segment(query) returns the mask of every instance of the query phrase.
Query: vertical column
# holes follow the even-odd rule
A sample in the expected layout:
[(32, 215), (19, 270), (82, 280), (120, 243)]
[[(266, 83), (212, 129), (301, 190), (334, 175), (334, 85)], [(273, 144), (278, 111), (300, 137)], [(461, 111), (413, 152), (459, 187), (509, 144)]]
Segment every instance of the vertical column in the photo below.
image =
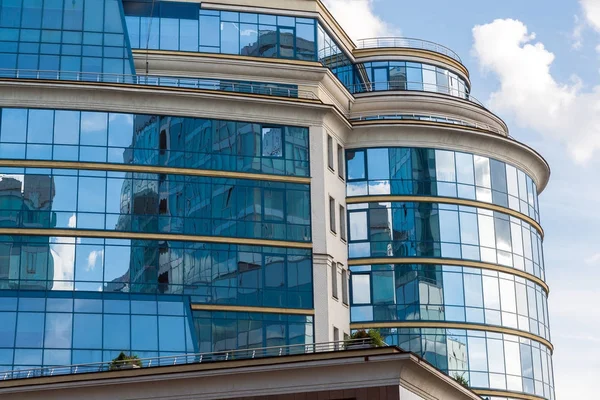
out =
[[(340, 205), (345, 208), (345, 181), (339, 177), (337, 154), (337, 144), (341, 140), (322, 126), (310, 128), (311, 190), (311, 208), (313, 247), (313, 286), (315, 313), (315, 342), (329, 342), (334, 340), (334, 328), (339, 329), (339, 339), (343, 339), (345, 333), (349, 335), (349, 310), (348, 301), (344, 297), (345, 292), (342, 271), (347, 268), (348, 251), (346, 243), (340, 231), (346, 226), (340, 223)], [(332, 145), (332, 152), (328, 149)]]

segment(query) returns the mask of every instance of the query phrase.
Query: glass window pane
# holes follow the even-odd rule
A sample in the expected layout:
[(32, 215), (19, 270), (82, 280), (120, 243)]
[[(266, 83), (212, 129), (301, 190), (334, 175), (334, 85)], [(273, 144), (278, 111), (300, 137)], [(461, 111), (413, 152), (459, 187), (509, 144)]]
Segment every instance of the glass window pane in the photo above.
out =
[(27, 118), (28, 110), (24, 109), (20, 109), (2, 108), (2, 116), (1, 120), (2, 126), (0, 134), (0, 140), (4, 143), (10, 142), (23, 143), (26, 141), (27, 124)]
[(475, 175), (475, 179), (476, 185), (482, 187), (487, 188), (491, 188), (491, 184), (490, 167), (489, 160), (487, 157), (475, 156), (474, 157)]
[(368, 149), (367, 152), (368, 168), (367, 166), (368, 176), (368, 180), (378, 180), (380, 179), (385, 180), (389, 179), (390, 168), (389, 165), (388, 149)]
[(464, 295), (463, 282), (462, 275), (458, 273), (443, 272), (443, 279), (444, 303), (446, 305), (455, 305), (464, 306)]
[(363, 211), (361, 212), (353, 212), (349, 213), (350, 236), (350, 240), (352, 241), (367, 240), (368, 238), (367, 211)]
[(77, 111), (63, 111), (57, 110), (55, 112), (54, 127), (54, 144), (68, 144), (75, 145), (79, 143), (80, 113)]
[(130, 315), (112, 315), (106, 314), (102, 317), (104, 318), (103, 331), (103, 347), (106, 349), (110, 349), (122, 351), (130, 348)]
[(27, 139), (28, 143), (52, 143), (53, 138), (54, 112), (51, 110), (40, 110), (32, 109), (29, 111), (28, 126), (28, 132)]
[(73, 348), (95, 348), (99, 349), (102, 348), (102, 314), (81, 314), (75, 313), (73, 319)]
[(371, 302), (370, 275), (351, 275), (352, 287), (352, 300), (353, 304), (367, 304)]
[(347, 152), (347, 172), (349, 180), (362, 179), (366, 179), (365, 168), (365, 151), (353, 151), (351, 150)]

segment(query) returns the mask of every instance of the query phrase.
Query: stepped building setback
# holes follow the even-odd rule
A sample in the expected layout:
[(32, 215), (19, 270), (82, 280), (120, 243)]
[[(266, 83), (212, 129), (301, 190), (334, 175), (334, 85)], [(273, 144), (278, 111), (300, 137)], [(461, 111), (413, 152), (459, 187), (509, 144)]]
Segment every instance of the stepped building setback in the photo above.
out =
[(25, 374), (46, 375), (60, 367), (109, 362), (123, 352), (147, 359), (195, 354), (222, 354), (268, 348), (297, 355), (313, 343), (342, 342), (357, 330), (378, 329), (386, 343), (415, 354), (449, 376), (465, 380), (475, 393), (489, 400), (554, 400), (552, 354), (538, 196), (549, 182), (550, 168), (539, 153), (510, 136), (506, 124), (471, 95), (469, 72), (457, 54), (441, 45), (418, 39), (376, 38), (353, 42), (319, 0), (217, 0), (213, 2), (141, 0), (0, 0), (0, 386)]

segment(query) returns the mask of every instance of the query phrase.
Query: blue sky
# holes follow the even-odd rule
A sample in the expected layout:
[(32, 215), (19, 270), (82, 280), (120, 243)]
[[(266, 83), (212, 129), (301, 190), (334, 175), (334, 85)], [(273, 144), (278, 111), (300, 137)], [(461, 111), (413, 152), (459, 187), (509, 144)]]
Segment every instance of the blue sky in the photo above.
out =
[(600, 274), (600, 235), (596, 228), (600, 223), (600, 74), (600, 0), (507, 0), (501, 1), (463, 0), (456, 2), (444, 0), (404, 1), (396, 0), (325, 0), (328, 7), (354, 38), (381, 36), (403, 36), (429, 40), (445, 45), (459, 54), (471, 73), (472, 94), (505, 120), (513, 137), (535, 148), (547, 159), (552, 169), (551, 182), (540, 197), (542, 224), (545, 229), (545, 255), (547, 280), (551, 288), (549, 300), (552, 341), (555, 346), (554, 365), (557, 399), (592, 398), (600, 371), (600, 311), (598, 304)]

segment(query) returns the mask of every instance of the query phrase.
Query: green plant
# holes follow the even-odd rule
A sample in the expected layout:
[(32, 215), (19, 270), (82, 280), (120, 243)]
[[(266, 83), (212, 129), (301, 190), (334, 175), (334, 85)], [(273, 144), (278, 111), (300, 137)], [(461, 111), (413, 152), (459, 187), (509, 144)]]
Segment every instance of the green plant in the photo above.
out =
[(469, 385), (468, 381), (463, 375), (455, 374), (453, 377), (458, 383), (467, 388), (469, 387)]
[[(373, 347), (382, 347), (386, 346), (386, 345), (378, 329), (370, 329), (366, 331), (362, 329), (356, 331), (350, 336), (350, 340), (346, 342), (346, 347), (354, 343), (369, 344)], [(358, 340), (363, 338), (363, 341)]]
[(123, 352), (121, 352), (118, 356), (111, 361), (109, 368), (109, 370), (115, 370), (128, 368), (130, 365), (132, 369), (133, 368), (142, 368), (142, 363), (138, 356), (134, 355), (128, 355)]

